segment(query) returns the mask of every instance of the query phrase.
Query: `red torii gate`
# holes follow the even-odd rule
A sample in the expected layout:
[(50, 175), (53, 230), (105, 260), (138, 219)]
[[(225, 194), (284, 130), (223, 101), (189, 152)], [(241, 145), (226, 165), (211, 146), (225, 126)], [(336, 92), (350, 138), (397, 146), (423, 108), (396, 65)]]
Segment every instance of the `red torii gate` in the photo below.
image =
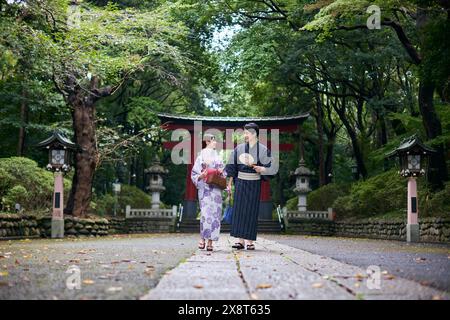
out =
[[(194, 132), (194, 121), (201, 121), (203, 132), (209, 129), (217, 129), (224, 133), (226, 129), (242, 129), (246, 123), (253, 122), (257, 124), (262, 129), (277, 129), (281, 132), (295, 132), (299, 130), (302, 123), (309, 117), (309, 113), (290, 116), (256, 117), (214, 117), (200, 116), (178, 115), (164, 113), (160, 113), (158, 116), (164, 129), (168, 130), (185, 129), (193, 136)], [(191, 172), (195, 159), (195, 155), (192, 151), (190, 164), (187, 165), (186, 178), (186, 189), (184, 197), (184, 206), (183, 219), (196, 219), (197, 211), (197, 190), (190, 177)], [(260, 209), (259, 220), (272, 220), (272, 203), (270, 191), (270, 182), (262, 180), (261, 184)], [(294, 145), (287, 143), (279, 143), (279, 151), (290, 151), (294, 149)], [(170, 150), (180, 142), (178, 141), (167, 141), (162, 143), (165, 148)], [(194, 150), (194, 139), (191, 139), (191, 150)], [(267, 145), (270, 150), (270, 141), (267, 141)], [(224, 144), (224, 151), (226, 147)]]

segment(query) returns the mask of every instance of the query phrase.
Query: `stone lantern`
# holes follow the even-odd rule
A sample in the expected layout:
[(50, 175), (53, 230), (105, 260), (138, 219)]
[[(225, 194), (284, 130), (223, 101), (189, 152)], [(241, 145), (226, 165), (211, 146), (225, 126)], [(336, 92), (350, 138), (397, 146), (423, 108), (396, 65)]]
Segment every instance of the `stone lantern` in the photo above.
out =
[(293, 190), (298, 196), (298, 211), (307, 211), (307, 195), (311, 190), (309, 183), (310, 182), (310, 178), (314, 173), (306, 167), (305, 162), (302, 157), (299, 162), (299, 165), (296, 169), (292, 175), (296, 176), (296, 185)]
[(63, 209), (64, 205), (63, 194), (64, 194), (63, 187), (63, 175), (71, 170), (71, 164), (72, 152), (76, 149), (76, 145), (74, 143), (64, 136), (62, 132), (55, 130), (51, 136), (37, 145), (37, 147), (48, 149), (49, 155), (49, 164), (46, 166), (47, 170), (54, 172), (54, 187), (53, 202), (52, 221), (51, 238), (64, 238), (64, 224)]
[(417, 135), (414, 135), (404, 140), (403, 140), (399, 147), (387, 154), (387, 157), (398, 157), (400, 168), (399, 174), (404, 177), (408, 177), (407, 216), (407, 242), (418, 242), (420, 237), (418, 218), (417, 181), (416, 183), (416, 178), (425, 174), (428, 166), (428, 160), (432, 153), (436, 152), (435, 150), (423, 144)]
[(163, 176), (167, 174), (168, 170), (163, 167), (160, 163), (159, 157), (155, 156), (154, 162), (149, 168), (145, 170), (145, 173), (149, 174), (149, 184), (146, 189), (151, 193), (152, 199), (152, 209), (160, 209), (160, 193), (166, 190), (163, 184)]

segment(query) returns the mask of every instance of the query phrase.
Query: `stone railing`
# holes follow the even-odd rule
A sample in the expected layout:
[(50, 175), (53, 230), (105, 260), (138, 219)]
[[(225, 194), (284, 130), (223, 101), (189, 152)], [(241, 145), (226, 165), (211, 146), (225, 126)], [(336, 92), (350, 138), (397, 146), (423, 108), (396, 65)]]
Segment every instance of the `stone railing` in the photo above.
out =
[(335, 216), (332, 208), (328, 208), (328, 211), (284, 211), (286, 212), (286, 216), (288, 220), (297, 219), (317, 219), (334, 220)]
[(176, 218), (177, 214), (177, 206), (173, 206), (172, 209), (132, 209), (131, 206), (127, 205), (126, 208), (126, 219), (135, 218), (166, 218), (171, 219)]

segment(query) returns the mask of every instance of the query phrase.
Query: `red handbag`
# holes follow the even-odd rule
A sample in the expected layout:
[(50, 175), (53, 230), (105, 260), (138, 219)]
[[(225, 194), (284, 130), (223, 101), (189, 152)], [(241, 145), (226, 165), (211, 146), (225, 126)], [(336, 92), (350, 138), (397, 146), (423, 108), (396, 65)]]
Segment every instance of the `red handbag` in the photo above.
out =
[(217, 169), (207, 169), (207, 174), (205, 180), (205, 182), (219, 188), (223, 190), (227, 188), (226, 178), (222, 176)]

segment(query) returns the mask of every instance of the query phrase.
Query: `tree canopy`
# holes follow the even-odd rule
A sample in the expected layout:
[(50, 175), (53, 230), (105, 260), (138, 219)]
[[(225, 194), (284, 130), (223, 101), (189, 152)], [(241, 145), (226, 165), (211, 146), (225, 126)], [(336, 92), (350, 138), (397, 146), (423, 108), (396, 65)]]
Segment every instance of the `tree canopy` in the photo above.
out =
[[(350, 183), (383, 174), (394, 166), (384, 156), (403, 139), (416, 133), (437, 150), (430, 163), (427, 179), (430, 189), (437, 192), (448, 185), (450, 134), (449, 87), (450, 53), (449, 2), (436, 0), (369, 1), (359, 0), (279, 0), (149, 1), (119, 0), (115, 1), (12, 0), (0, 2), (0, 157), (20, 156), (30, 158), (45, 166), (47, 157), (33, 146), (56, 128), (60, 128), (81, 147), (75, 156), (75, 169), (70, 176), (72, 182), (66, 212), (78, 215), (86, 214), (106, 194), (111, 193), (112, 183), (117, 180), (145, 191), (147, 180), (144, 171), (158, 155), (165, 166), (170, 170), (162, 200), (169, 205), (181, 203), (184, 189), (185, 168), (171, 164), (169, 153), (161, 147), (167, 133), (161, 130), (156, 113), (161, 112), (196, 115), (257, 116), (291, 115), (309, 111), (311, 115), (300, 133), (281, 137), (298, 145), (301, 138), (304, 151), (281, 154), (281, 172), (271, 183), (275, 202), (282, 204), (294, 196), (289, 172), (295, 168), (302, 152), (309, 167), (317, 171), (313, 181), (314, 188), (333, 183)], [(378, 19), (379, 27), (368, 29), (368, 19)]]

